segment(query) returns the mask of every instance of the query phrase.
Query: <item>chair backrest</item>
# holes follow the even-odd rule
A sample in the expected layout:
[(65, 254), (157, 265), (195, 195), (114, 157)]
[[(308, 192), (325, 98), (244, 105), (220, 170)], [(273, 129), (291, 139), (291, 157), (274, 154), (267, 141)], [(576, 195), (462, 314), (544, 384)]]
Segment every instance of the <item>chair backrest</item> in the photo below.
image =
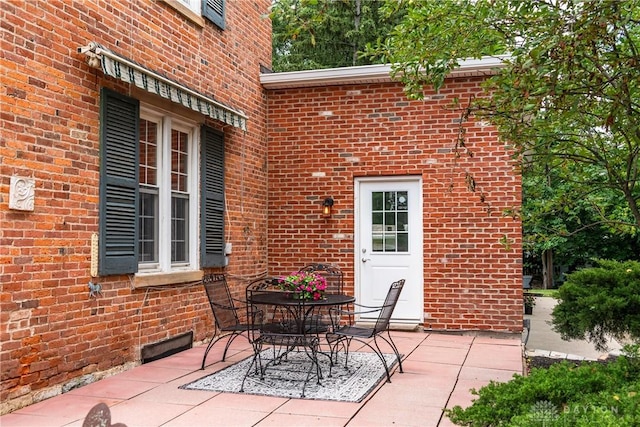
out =
[(269, 276), (266, 276), (252, 281), (247, 285), (246, 290), (247, 312), (247, 320), (249, 324), (254, 331), (259, 329), (265, 323), (272, 322), (277, 315), (276, 311), (274, 307), (261, 306), (252, 302), (254, 295), (265, 292), (274, 292), (279, 291), (278, 284), (278, 278)]
[(204, 275), (202, 280), (214, 317), (217, 329), (222, 329), (228, 328), (240, 324), (239, 316), (227, 283), (226, 276), (222, 274), (213, 273)]
[(392, 283), (386, 296), (384, 304), (381, 309), (374, 328), (374, 333), (378, 333), (387, 329), (389, 325), (392, 314), (399, 299), (400, 294), (405, 282), (405, 278)]
[(272, 291), (277, 290), (278, 282), (278, 278), (270, 276), (267, 276), (252, 280), (247, 286), (246, 289), (247, 292), (260, 291), (267, 291), (271, 290)]
[(344, 287), (344, 275), (340, 268), (334, 265), (319, 263), (312, 263), (300, 269), (299, 271), (314, 272), (321, 274), (326, 280), (327, 284), (326, 293), (342, 294)]

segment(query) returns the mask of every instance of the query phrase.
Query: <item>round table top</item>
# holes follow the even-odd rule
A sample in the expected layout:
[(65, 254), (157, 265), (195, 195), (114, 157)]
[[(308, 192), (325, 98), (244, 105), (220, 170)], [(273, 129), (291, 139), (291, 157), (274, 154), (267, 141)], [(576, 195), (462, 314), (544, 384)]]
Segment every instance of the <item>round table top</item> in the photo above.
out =
[(272, 291), (266, 291), (251, 294), (250, 302), (256, 304), (280, 305), (285, 306), (303, 305), (304, 306), (324, 306), (341, 305), (355, 302), (355, 297), (344, 294), (325, 294), (323, 299), (315, 300), (302, 300), (291, 298), (290, 294), (286, 292)]

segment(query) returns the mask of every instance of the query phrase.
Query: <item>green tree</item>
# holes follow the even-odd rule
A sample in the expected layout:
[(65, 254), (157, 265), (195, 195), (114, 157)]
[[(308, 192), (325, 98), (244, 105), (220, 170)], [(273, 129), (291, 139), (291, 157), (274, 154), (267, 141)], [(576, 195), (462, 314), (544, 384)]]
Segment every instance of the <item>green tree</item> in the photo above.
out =
[(269, 16), (272, 21), (272, 64), (274, 71), (287, 71), (330, 68), (372, 64), (375, 59), (362, 56), (361, 53), (367, 44), (375, 42), (378, 37), (387, 33), (397, 22), (399, 13), (395, 12), (387, 16), (382, 16), (380, 10), (384, 2), (367, 0), (274, 0)]
[(570, 178), (573, 188), (595, 195), (613, 192), (622, 204), (601, 210), (602, 219), (625, 233), (636, 233), (640, 224), (640, 186), (638, 172), (640, 149), (640, 57), (638, 49), (640, 38), (640, 0), (610, 1), (543, 0), (533, 1), (511, 0), (451, 0), (429, 1), (400, 0), (387, 2), (384, 10), (392, 16), (398, 10), (406, 10), (402, 20), (380, 44), (370, 44), (366, 54), (392, 64), (394, 76), (403, 82), (410, 97), (421, 98), (425, 85), (442, 86), (448, 73), (458, 65), (461, 59), (509, 53), (501, 57), (504, 65), (486, 82), (487, 96), (464, 104), (465, 116), (473, 114), (496, 124), (502, 137), (516, 148), (517, 153), (554, 171), (560, 179)]
[(525, 252), (525, 267), (532, 265), (542, 265), (544, 284), (548, 287), (555, 283), (552, 268), (554, 264), (565, 267), (570, 271), (589, 265), (593, 259), (602, 258), (622, 261), (629, 259), (640, 260), (640, 235), (622, 232), (616, 224), (605, 218), (614, 216), (614, 211), (625, 204), (618, 194), (610, 189), (593, 189), (573, 180), (570, 175), (571, 167), (553, 170), (541, 163), (528, 163), (523, 170), (523, 205), (522, 209), (523, 231), (523, 248)]

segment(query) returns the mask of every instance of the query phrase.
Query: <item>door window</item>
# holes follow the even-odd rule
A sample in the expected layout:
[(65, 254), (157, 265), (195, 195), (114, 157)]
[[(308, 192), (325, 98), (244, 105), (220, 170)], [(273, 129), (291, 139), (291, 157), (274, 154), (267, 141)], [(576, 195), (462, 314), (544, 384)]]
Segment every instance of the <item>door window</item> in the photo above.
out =
[(371, 246), (373, 252), (408, 252), (409, 245), (408, 200), (408, 191), (381, 191), (379, 192), (372, 192), (371, 220), (372, 228), (371, 232), (372, 239)]

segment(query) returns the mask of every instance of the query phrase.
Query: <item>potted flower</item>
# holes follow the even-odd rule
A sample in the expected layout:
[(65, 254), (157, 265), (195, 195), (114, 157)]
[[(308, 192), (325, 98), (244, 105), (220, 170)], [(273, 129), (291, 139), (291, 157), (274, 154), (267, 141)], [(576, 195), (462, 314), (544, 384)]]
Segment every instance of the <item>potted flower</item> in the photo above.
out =
[(319, 300), (324, 298), (324, 295), (327, 285), (326, 279), (321, 275), (315, 272), (297, 271), (285, 276), (281, 276), (278, 280), (278, 284), (279, 288), (291, 294), (292, 298), (304, 300)]
[(534, 307), (536, 302), (535, 300), (535, 296), (532, 294), (528, 292), (524, 292), (523, 296), (524, 302), (524, 314), (532, 315), (533, 311), (533, 307)]

